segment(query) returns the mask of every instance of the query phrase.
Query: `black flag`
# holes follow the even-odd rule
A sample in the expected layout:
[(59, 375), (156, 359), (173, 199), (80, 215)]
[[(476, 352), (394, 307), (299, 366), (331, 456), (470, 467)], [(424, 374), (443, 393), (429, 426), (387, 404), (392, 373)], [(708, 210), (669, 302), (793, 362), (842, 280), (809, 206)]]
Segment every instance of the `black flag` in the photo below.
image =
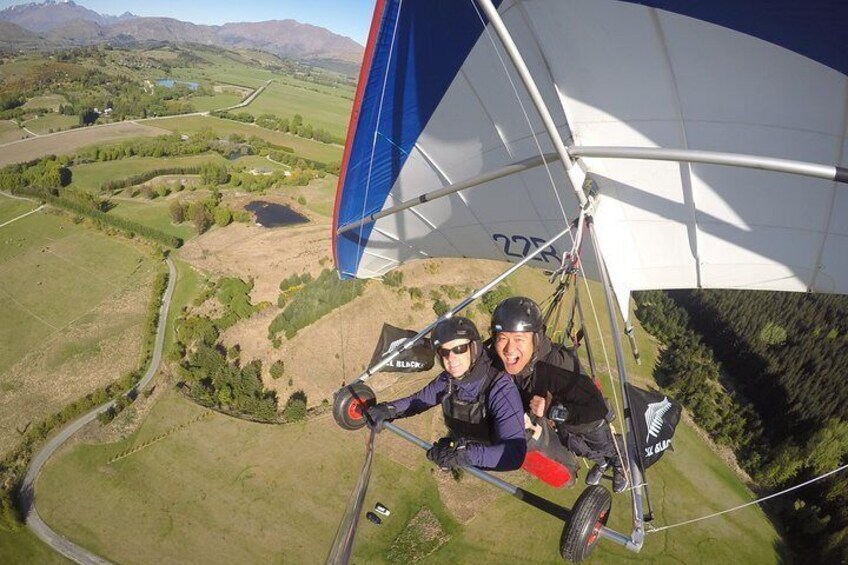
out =
[(681, 415), (681, 405), (660, 393), (647, 391), (636, 387), (628, 383), (626, 386), (631, 404), (631, 412), (634, 425), (636, 443), (640, 452), (645, 470), (660, 459), (666, 450), (671, 448), (672, 437)]
[[(431, 370), (434, 365), (434, 354), (428, 338), (421, 338), (413, 347), (397, 356), (381, 370), (389, 372), (417, 372)], [(384, 323), (378, 343), (371, 360), (371, 365), (376, 364), (385, 354), (400, 348), (407, 339), (415, 336), (418, 332), (398, 328)]]

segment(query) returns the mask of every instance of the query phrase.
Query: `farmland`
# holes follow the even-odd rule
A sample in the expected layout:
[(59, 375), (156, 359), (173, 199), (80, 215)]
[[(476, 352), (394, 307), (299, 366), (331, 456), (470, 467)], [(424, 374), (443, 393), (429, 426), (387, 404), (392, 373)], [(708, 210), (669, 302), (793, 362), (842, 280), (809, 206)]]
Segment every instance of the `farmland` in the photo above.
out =
[(70, 116), (58, 114), (47, 114), (24, 122), (23, 126), (34, 133), (42, 135), (68, 129), (79, 124), (79, 118), (76, 116)]
[(137, 157), (113, 161), (82, 164), (72, 167), (72, 181), (68, 188), (95, 193), (100, 192), (101, 186), (105, 181), (127, 178), (144, 172), (167, 168), (199, 166), (210, 162), (223, 163), (227, 161), (217, 153), (211, 153), (184, 157), (161, 158), (145, 157)]
[(140, 346), (139, 326), (146, 307), (148, 287), (155, 264), (137, 244), (90, 231), (61, 217), (41, 211), (0, 228), (0, 307), (4, 313), (0, 336), (4, 346), (0, 351), (0, 386), (4, 392), (0, 406), (0, 452), (6, 452), (16, 441), (15, 428), (24, 429), (29, 422), (37, 421), (97, 387), (113, 381), (124, 371), (135, 369), (136, 355), (115, 355), (115, 351), (137, 351)]
[[(337, 136), (343, 136), (347, 125), (346, 120), (350, 113), (352, 102), (352, 92), (342, 91), (334, 93), (320, 90), (314, 87), (310, 88), (300, 84), (273, 82), (249, 105), (243, 109), (256, 117), (265, 114), (273, 114), (279, 117), (290, 117), (297, 113), (303, 116), (304, 122), (316, 127), (322, 128)], [(349, 97), (341, 97), (343, 93)]]
[(31, 137), (28, 133), (20, 128), (15, 122), (7, 120), (0, 120), (0, 144), (12, 142)]
[(175, 117), (156, 121), (156, 127), (183, 133), (192, 133), (212, 128), (220, 137), (226, 137), (233, 133), (239, 134), (246, 137), (255, 136), (274, 144), (292, 148), (297, 156), (322, 162), (341, 161), (342, 148), (338, 146), (325, 144), (284, 133), (269, 130), (252, 125), (225, 120), (212, 117), (193, 116), (189, 117)]
[[(156, 405), (140, 431), (117, 443), (82, 445), (62, 456), (47, 468), (39, 484), (42, 516), (56, 529), (114, 561), (142, 564), (154, 558), (178, 561), (200, 559), (206, 562), (260, 561), (311, 562), (326, 552), (362, 460), (364, 433), (342, 432), (327, 415), (300, 425), (269, 427), (212, 415), (125, 459), (107, 466), (108, 459), (122, 450), (197, 417), (203, 410), (171, 392)], [(437, 563), (485, 563), (498, 562), (559, 563), (557, 544), (562, 524), (469, 477), (458, 484), (434, 474), (420, 451), (386, 432), (380, 436), (366, 506), (380, 500), (394, 511), (380, 529), (363, 522), (353, 556), (357, 562), (385, 563), (391, 546), (422, 506), (434, 511), (447, 542), (427, 561)], [(658, 525), (749, 500), (751, 496), (692, 432), (685, 428), (679, 431), (678, 449), (652, 471)], [(699, 561), (779, 563), (778, 539), (762, 512), (756, 508), (694, 528), (649, 537), (640, 558), (657, 564)], [(432, 412), (402, 423), (421, 436), (431, 438), (438, 432)], [(602, 541), (592, 563), (635, 558), (626, 550)], [(530, 490), (566, 505), (572, 503), (579, 491), (556, 491), (530, 481)], [(627, 532), (629, 521), (626, 494), (615, 497), (612, 526)], [(126, 483), (155, 484), (156, 488), (126, 490)], [(526, 483), (523, 475), (512, 472), (509, 478)], [(279, 453), (295, 454), (298, 465)], [(533, 524), (534, 535), (525, 535), (527, 524)], [(235, 442), (240, 446), (236, 453), (228, 447)]]
[(0, 166), (27, 161), (52, 154), (57, 155), (68, 154), (83, 148), (99, 144), (131, 138), (146, 137), (154, 137), (168, 132), (157, 127), (159, 123), (139, 124), (131, 122), (116, 123), (77, 129), (31, 139), (23, 142), (5, 144), (0, 151)]

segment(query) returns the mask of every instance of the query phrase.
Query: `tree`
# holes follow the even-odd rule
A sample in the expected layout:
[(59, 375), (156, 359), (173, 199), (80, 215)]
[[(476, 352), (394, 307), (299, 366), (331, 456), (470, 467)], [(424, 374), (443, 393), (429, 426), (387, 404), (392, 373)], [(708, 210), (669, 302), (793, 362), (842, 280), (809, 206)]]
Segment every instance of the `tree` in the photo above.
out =
[(786, 342), (787, 337), (787, 333), (785, 329), (779, 325), (769, 320), (763, 327), (759, 335), (760, 341), (769, 346), (777, 345), (781, 345)]
[(270, 370), (270, 374), (273, 379), (279, 379), (284, 373), (284, 362), (281, 360), (277, 360), (271, 365)]
[(212, 221), (206, 207), (200, 203), (195, 204), (197, 205), (193, 205), (192, 216), (192, 220), (198, 233), (201, 234), (208, 230), (211, 225)]
[(169, 208), (169, 212), (172, 222), (178, 224), (184, 222), (185, 220), (186, 207), (182, 202), (175, 200), (170, 203)]
[(287, 422), (296, 422), (305, 419), (307, 411), (307, 399), (306, 394), (302, 391), (295, 391), (289, 398), (283, 411), (283, 416)]
[(845, 455), (848, 454), (848, 421), (833, 418), (828, 420), (826, 426), (815, 433), (805, 447), (805, 464), (813, 469), (815, 473), (819, 474), (827, 472), (837, 468)]
[(230, 224), (232, 220), (232, 215), (231, 211), (227, 208), (223, 206), (218, 206), (215, 210), (214, 214), (215, 224), (220, 227), (224, 227)]

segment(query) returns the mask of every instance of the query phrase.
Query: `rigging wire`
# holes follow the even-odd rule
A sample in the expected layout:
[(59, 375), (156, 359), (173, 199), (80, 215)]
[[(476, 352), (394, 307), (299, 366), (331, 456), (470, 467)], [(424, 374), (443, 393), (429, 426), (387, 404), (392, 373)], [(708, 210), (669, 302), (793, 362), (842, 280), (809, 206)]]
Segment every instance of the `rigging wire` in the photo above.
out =
[[(537, 150), (539, 154), (543, 159), (543, 164), (550, 182), (551, 188), (561, 211), (565, 225), (569, 225), (569, 220), (552, 174), (548, 163), (544, 156), (537, 134), (534, 130), (527, 111), (519, 95), (518, 90), (512, 78), (509, 73), (504, 60), (500, 52), (489, 28), (479, 9), (475, 0), (469, 0), (477, 15), (492, 46), (493, 50), (501, 63), (501, 67), (510, 85), (527, 124)], [(574, 240), (574, 236), (572, 236), (572, 243)]]
[(329, 565), (347, 565), (351, 554), (364, 499), (369, 485), (374, 451), (375, 432), (372, 428), (369, 432), (366, 450), (366, 459), (363, 465), (360, 475), (349, 500), (348, 505), (341, 521), (325, 563)]
[[(511, 86), (516, 99), (521, 109), (539, 154), (544, 156), (538, 137), (532, 126), (526, 109), (519, 96), (517, 88), (508, 71), (502, 56), (474, 0), (469, 0), (482, 24)], [(587, 279), (581, 262), (577, 259), (577, 266), (586, 287), (586, 292), (589, 298), (596, 326), (610, 381), (616, 413), (623, 419), (623, 414), (617, 394), (609, 357), (601, 330), (596, 309), (588, 285)], [(614, 436), (614, 428), (608, 423), (613, 434), (613, 443), (627, 475), (629, 483), (633, 485), (628, 449), (626, 439), (623, 443), (625, 458), (622, 458), (620, 450)], [(552, 189), (560, 208), (566, 225), (568, 225), (569, 221), (547, 161), (543, 160), (544, 167), (549, 179)], [(577, 236), (572, 235), (572, 251), (567, 255), (563, 255), (561, 269), (565, 266), (567, 256), (571, 256), (572, 260), (576, 260), (582, 238), (582, 225), (578, 229)], [(581, 210), (579, 223), (582, 224), (585, 216), (585, 210)]]
[[(403, 0), (399, 0), (396, 17), (393, 28), (391, 41), (384, 74), (379, 103), (375, 128), (371, 146), (371, 152), (366, 180), (365, 193), (363, 200), (362, 212), (361, 217), (365, 217), (369, 194), (377, 141), (380, 136), (379, 130), (381, 122), (383, 106), (387, 85), (397, 34), (400, 15), (403, 7)], [(361, 242), (363, 229), (365, 224), (359, 226), (358, 237), (358, 241)]]
[(763, 502), (801, 488), (847, 469), (848, 465), (844, 465), (836, 469), (827, 473), (786, 489), (738, 506), (708, 515), (657, 528), (651, 527), (649, 524), (646, 533), (656, 533), (673, 528), (701, 521), (739, 510), (749, 506)]

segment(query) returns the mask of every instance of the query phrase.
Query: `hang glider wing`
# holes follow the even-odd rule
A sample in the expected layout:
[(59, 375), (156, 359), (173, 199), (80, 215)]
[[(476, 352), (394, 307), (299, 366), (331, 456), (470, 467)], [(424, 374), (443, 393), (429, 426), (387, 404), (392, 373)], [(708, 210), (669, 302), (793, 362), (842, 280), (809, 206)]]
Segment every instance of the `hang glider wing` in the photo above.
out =
[[(473, 2), (434, 2), (423, 0), (378, 0), (356, 100), (338, 189), (334, 222), (334, 257), (341, 276), (374, 278), (405, 262), (428, 257), (473, 257), (516, 261), (561, 230), (579, 211), (574, 189), (559, 160), (538, 165), (541, 155), (554, 155), (554, 147), (501, 44)], [(573, 147), (615, 146), (731, 152), (838, 166), (848, 161), (848, 53), (841, 38), (848, 24), (848, 4), (778, 0), (691, 2), (680, 0), (642, 1), (507, 0), (495, 3), (530, 70), (566, 144)], [(663, 288), (737, 288), (848, 293), (848, 187), (832, 180), (712, 164), (585, 157), (576, 162), (600, 191), (594, 218), (598, 240), (622, 306), (632, 290)], [(448, 186), (522, 165), (521, 170), (369, 222), (369, 217)], [(532, 262), (538, 267), (552, 268), (569, 246), (562, 241)], [(590, 271), (593, 253), (583, 253)]]

